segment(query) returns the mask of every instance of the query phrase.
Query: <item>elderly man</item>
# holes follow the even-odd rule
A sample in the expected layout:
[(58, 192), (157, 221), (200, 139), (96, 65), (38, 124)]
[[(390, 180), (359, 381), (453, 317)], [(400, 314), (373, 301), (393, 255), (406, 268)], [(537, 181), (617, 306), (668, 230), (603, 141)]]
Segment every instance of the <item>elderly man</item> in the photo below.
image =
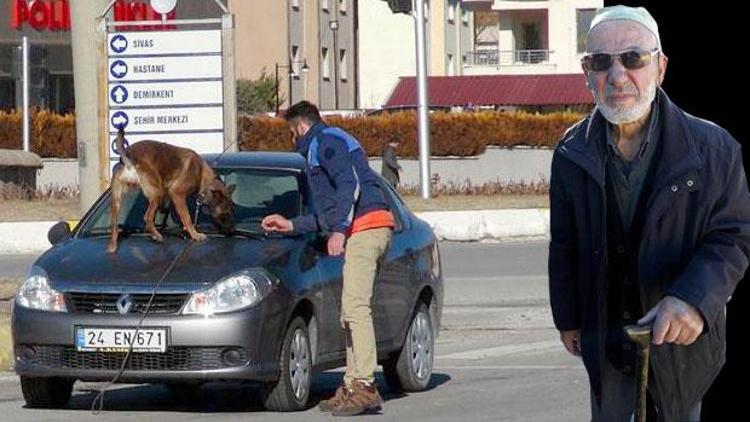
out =
[(599, 9), (591, 24), (582, 66), (597, 106), (591, 115), (568, 130), (554, 151), (550, 190), (551, 212), (551, 239), (549, 251), (550, 300), (554, 321), (566, 350), (582, 358), (590, 379), (593, 421), (630, 421), (635, 407), (635, 348), (624, 336), (623, 327), (632, 324), (652, 324), (651, 371), (648, 387), (649, 419), (664, 421), (698, 421), (702, 399), (725, 362), (726, 304), (748, 266), (750, 251), (750, 197), (741, 159), (740, 146), (728, 132), (714, 124), (689, 115), (673, 104), (661, 88), (668, 61), (661, 47), (657, 24), (645, 9), (616, 6)]

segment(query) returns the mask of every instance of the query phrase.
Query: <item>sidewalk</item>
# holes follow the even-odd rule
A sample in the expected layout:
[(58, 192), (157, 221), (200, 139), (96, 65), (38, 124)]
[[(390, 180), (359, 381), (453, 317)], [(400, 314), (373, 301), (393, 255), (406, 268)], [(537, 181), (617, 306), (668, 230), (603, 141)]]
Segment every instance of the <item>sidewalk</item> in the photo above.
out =
[[(415, 214), (431, 226), (439, 240), (464, 242), (483, 241), (499, 241), (539, 239), (549, 238), (549, 209), (504, 209), (502, 210), (441, 211), (420, 212)], [(16, 254), (41, 253), (50, 247), (47, 235), (49, 228), (57, 222), (51, 221), (39, 222), (14, 222), (0, 223), (0, 254)]]

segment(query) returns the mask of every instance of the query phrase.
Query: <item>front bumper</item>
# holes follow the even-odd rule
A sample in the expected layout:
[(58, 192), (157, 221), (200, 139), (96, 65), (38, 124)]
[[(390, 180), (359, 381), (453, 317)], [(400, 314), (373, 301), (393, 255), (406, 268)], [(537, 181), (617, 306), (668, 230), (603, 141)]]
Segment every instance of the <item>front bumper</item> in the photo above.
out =
[[(208, 317), (197, 315), (147, 315), (141, 327), (167, 327), (167, 353), (133, 352), (119, 381), (135, 383), (146, 382), (183, 381), (238, 380), (272, 381), (278, 378), (278, 353), (283, 327), (281, 322), (285, 316), (278, 306), (272, 306), (262, 301), (259, 305), (247, 310)], [(15, 358), (14, 369), (18, 375), (33, 377), (65, 377), (88, 381), (108, 381), (118, 374), (126, 353), (92, 352), (77, 352), (74, 344), (75, 326), (136, 328), (141, 314), (124, 315), (114, 314), (61, 313), (28, 309), (14, 304), (12, 315), (12, 327)], [(229, 350), (235, 351), (228, 355)]]

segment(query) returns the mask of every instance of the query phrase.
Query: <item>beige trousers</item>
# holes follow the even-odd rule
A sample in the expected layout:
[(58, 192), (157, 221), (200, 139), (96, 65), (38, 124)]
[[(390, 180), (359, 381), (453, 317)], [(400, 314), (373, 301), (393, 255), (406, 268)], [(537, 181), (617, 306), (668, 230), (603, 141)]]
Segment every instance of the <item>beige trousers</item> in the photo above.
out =
[(392, 232), (391, 228), (376, 228), (353, 234), (347, 241), (345, 252), (345, 261), (343, 269), (343, 284), (341, 318), (342, 326), (346, 332), (346, 372), (344, 378), (345, 384), (350, 387), (354, 380), (360, 380), (368, 383), (374, 381), (374, 371), (377, 363), (376, 350), (376, 341), (372, 316), (372, 299), (377, 267), (380, 259), (388, 248)]

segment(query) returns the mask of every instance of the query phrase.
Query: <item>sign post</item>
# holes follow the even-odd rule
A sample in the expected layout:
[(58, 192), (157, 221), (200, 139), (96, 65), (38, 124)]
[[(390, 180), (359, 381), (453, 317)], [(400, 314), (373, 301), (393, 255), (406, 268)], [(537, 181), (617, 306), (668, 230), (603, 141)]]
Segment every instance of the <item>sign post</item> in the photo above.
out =
[[(140, 28), (159, 27), (163, 21), (132, 21), (124, 22), (110, 21), (103, 17), (105, 31), (102, 38), (106, 51), (103, 61), (103, 88), (99, 92), (104, 111), (102, 124), (106, 128), (102, 150), (106, 152), (107, 181), (113, 167), (119, 159), (114, 148), (114, 141), (120, 128), (124, 129), (128, 144), (150, 139), (192, 149), (199, 153), (217, 153), (237, 150), (236, 127), (236, 108), (234, 72), (234, 18), (223, 5), (217, 1), (223, 12), (221, 18), (170, 20), (169, 25), (177, 30), (157, 30), (121, 31), (117, 28), (123, 26)], [(164, 18), (174, 6), (174, 1), (164, 0), (157, 11)]]

